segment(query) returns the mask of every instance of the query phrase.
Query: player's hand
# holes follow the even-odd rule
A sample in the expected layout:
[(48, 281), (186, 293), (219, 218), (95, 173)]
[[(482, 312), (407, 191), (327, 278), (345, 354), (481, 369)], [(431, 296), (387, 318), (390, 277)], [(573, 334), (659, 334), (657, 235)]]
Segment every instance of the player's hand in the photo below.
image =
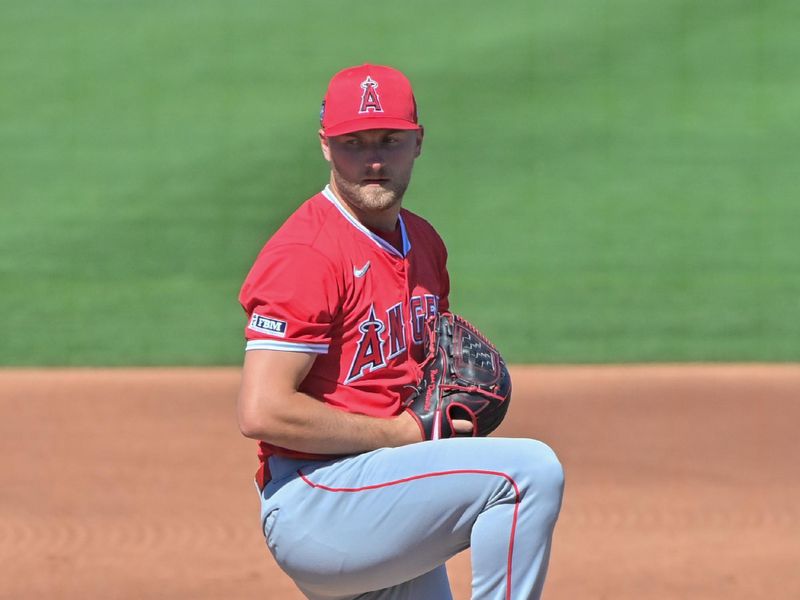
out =
[[(415, 443), (424, 440), (420, 427), (415, 419), (408, 411), (405, 411), (397, 416), (396, 420), (402, 430), (401, 434), (406, 443)], [(470, 435), (473, 429), (473, 425), (471, 421), (463, 420), (453, 420), (453, 428), (457, 434)]]

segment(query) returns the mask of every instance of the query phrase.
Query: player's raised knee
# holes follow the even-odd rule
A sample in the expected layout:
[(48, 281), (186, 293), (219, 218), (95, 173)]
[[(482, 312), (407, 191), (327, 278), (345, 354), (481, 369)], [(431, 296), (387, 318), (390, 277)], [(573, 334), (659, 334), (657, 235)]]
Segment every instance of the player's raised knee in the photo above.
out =
[(519, 444), (519, 451), (529, 477), (531, 485), (535, 487), (538, 493), (545, 495), (560, 503), (564, 485), (564, 470), (556, 454), (549, 446), (542, 442), (530, 439), (520, 439)]

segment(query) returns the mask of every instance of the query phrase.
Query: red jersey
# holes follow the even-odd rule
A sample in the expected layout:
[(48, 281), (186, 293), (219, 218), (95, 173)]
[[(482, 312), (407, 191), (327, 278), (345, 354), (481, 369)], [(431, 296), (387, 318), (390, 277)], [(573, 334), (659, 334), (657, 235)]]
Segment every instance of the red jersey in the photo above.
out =
[[(239, 299), (249, 318), (245, 331), (247, 351), (262, 349), (316, 353), (317, 357), (299, 390), (344, 411), (378, 417), (397, 416), (410, 390), (404, 386), (416, 381), (422, 354), (423, 329), (426, 318), (448, 308), (449, 280), (446, 268), (447, 253), (443, 241), (428, 222), (403, 208), (399, 215), (400, 243), (398, 248), (361, 224), (345, 208), (328, 187), (301, 205), (264, 246), (242, 286)], [(310, 456), (260, 442), (262, 463), (269, 455)]]

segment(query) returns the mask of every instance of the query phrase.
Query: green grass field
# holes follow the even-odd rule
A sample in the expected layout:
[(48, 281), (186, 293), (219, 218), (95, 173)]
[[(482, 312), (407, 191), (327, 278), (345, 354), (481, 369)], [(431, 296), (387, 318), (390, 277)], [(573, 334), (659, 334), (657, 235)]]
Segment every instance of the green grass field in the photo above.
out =
[(794, 0), (728, 0), (719, 2), (618, 0), (410, 2), (365, 8), (354, 2), (132, 2), (35, 0), (0, 4), (0, 365), (170, 365), (239, 364), (244, 314), (235, 300), (242, 279), (264, 241), (297, 204), (324, 186), (328, 174), (315, 140), (319, 105), (329, 77), (342, 67), (369, 61), (401, 67), (415, 84), (427, 141), (405, 204), (436, 224), (450, 248), (454, 308), (484, 329), (511, 362), (800, 361), (800, 172), (796, 159), (800, 142), (800, 5)]

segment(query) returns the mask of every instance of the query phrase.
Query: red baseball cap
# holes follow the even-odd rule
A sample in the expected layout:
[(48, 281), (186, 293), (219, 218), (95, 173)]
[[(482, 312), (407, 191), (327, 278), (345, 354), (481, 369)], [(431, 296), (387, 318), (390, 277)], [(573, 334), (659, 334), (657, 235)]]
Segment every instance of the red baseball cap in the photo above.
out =
[(320, 113), (321, 125), (326, 136), (335, 136), (362, 130), (383, 129), (420, 130), (417, 117), (416, 103), (410, 82), (403, 73), (391, 67), (367, 64), (348, 68), (334, 75), (329, 84)]

